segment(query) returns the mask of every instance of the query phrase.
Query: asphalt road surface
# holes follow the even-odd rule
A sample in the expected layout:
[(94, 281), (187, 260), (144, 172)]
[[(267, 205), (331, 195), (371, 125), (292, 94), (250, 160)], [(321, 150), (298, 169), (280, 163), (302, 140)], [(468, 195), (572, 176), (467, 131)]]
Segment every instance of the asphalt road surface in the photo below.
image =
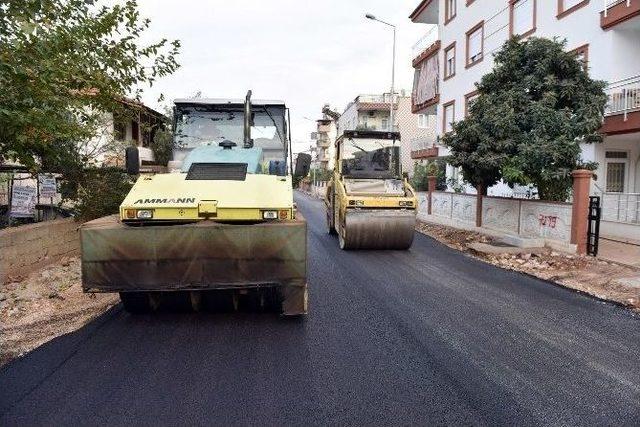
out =
[(339, 251), (336, 237), (326, 235), (322, 203), (297, 194), (298, 204), (309, 223), (310, 313), (303, 322), (282, 319), (273, 314), (247, 313), (166, 313), (135, 317), (116, 307), (77, 332), (56, 339), (0, 370), (0, 425), (349, 425), (485, 425), (506, 424), (529, 425), (640, 425), (640, 318), (632, 312), (523, 275), (499, 269), (469, 258), (420, 234), (409, 251)]

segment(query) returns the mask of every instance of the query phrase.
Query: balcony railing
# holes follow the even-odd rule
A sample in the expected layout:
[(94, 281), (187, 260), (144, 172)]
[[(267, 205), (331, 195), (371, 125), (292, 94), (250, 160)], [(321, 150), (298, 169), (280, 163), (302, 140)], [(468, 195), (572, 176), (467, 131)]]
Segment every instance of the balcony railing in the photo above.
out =
[[(364, 94), (358, 96), (356, 100), (361, 103), (390, 103), (390, 94), (378, 95), (374, 95)], [(394, 103), (397, 102), (398, 95), (397, 92), (394, 96)]]
[(412, 58), (418, 57), (423, 51), (429, 47), (439, 39), (439, 35), (438, 26), (434, 25), (428, 30), (426, 34), (415, 43), (412, 49)]
[(640, 74), (620, 81), (610, 83), (607, 87), (605, 91), (608, 97), (608, 101), (605, 110), (605, 115), (614, 115), (623, 114), (625, 121), (629, 112), (640, 110)]
[(603, 10), (604, 14), (604, 18), (608, 16), (608, 10), (614, 6), (621, 3), (626, 3), (626, 7), (630, 7), (631, 0), (603, 0), (604, 6)]

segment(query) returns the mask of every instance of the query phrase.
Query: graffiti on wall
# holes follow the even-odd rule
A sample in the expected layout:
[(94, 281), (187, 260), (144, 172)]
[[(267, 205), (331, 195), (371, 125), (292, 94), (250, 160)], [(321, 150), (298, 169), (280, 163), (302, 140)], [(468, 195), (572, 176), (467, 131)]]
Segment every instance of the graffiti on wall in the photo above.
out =
[(557, 216), (549, 215), (539, 214), (538, 218), (540, 227), (547, 227), (555, 229), (558, 218)]

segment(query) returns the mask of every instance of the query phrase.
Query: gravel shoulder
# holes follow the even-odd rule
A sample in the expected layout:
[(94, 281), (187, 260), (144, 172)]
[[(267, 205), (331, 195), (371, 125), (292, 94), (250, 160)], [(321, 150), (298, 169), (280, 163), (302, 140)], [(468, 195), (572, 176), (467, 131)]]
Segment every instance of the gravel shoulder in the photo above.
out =
[(479, 233), (430, 223), (418, 222), (416, 229), (420, 232), (431, 237), (452, 248), (465, 252), (474, 257), (499, 267), (524, 273), (588, 294), (601, 299), (613, 302), (640, 312), (640, 286), (632, 286), (627, 283), (634, 283), (640, 280), (640, 274), (638, 270), (589, 256), (570, 255), (552, 251), (540, 254), (528, 253), (517, 255), (508, 254), (490, 255), (477, 252), (468, 246), (474, 243), (491, 243), (492, 238)]
[(60, 262), (33, 273), (22, 281), (8, 283), (0, 287), (0, 366), (28, 352), (54, 338), (78, 329), (114, 305), (119, 301), (116, 294), (86, 294), (81, 291), (80, 259), (76, 257), (64, 259)]

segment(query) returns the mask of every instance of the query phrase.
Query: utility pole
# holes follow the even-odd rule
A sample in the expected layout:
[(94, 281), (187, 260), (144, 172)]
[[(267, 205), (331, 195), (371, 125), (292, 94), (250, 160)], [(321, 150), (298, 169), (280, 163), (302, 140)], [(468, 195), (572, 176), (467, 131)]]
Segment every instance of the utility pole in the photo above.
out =
[(368, 19), (376, 21), (386, 25), (392, 28), (393, 32), (393, 41), (392, 62), (391, 85), (391, 90), (389, 103), (390, 105), (390, 130), (394, 132), (394, 91), (395, 69), (396, 43), (396, 26), (385, 21), (379, 19), (372, 14), (367, 14), (364, 16)]

